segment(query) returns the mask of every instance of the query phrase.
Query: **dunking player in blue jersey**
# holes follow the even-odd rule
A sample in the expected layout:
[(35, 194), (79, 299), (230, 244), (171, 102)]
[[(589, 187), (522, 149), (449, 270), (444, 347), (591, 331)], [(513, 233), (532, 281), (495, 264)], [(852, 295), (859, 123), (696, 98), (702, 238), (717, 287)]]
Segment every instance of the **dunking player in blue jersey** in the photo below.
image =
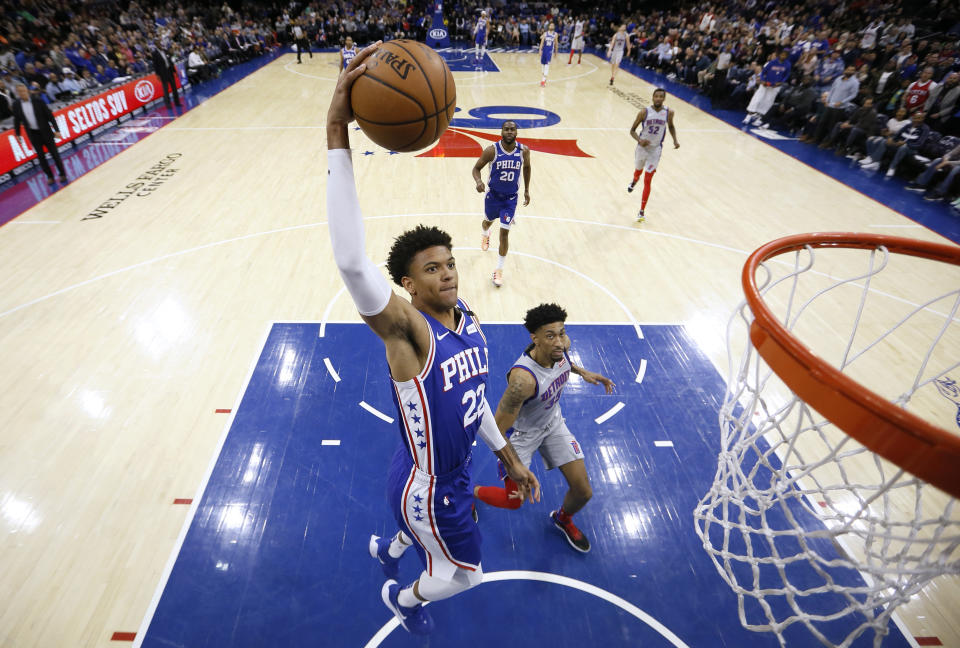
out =
[[(539, 484), (498, 429), (485, 395), (488, 361), (486, 341), (475, 317), (457, 294), (458, 276), (449, 235), (434, 227), (419, 226), (398, 236), (388, 256), (389, 275), (409, 293), (411, 302), (396, 296), (378, 269), (365, 255), (364, 228), (354, 181), (347, 126), (353, 119), (350, 101), (351, 84), (365, 70), (364, 59), (379, 47), (379, 42), (361, 51), (341, 74), (327, 113), (328, 166), (327, 201), (331, 242), (338, 270), (364, 321), (384, 342), (399, 421), (401, 442), (394, 455), (388, 475), (388, 496), (400, 531), (391, 538), (370, 537), (369, 548), (388, 578), (380, 593), (385, 604), (410, 633), (427, 634), (434, 625), (422, 603), (448, 598), (482, 582), (480, 535), (472, 516), (471, 447), (477, 435), (493, 450), (526, 497), (539, 501)], [(426, 568), (416, 581), (402, 589), (396, 581), (400, 556), (412, 545)]]
[(487, 43), (488, 31), (488, 20), (486, 11), (482, 11), (474, 28), (475, 44), (475, 59), (480, 59), (485, 56)]
[[(511, 441), (524, 464), (529, 466), (533, 453), (539, 451), (547, 469), (558, 467), (569, 485), (561, 507), (550, 514), (552, 522), (564, 535), (573, 548), (584, 553), (590, 551), (590, 542), (572, 521), (572, 516), (584, 507), (592, 495), (581, 446), (566, 425), (558, 402), (571, 373), (577, 374), (590, 384), (602, 384), (609, 395), (615, 384), (603, 375), (589, 371), (574, 364), (567, 353), (571, 342), (565, 331), (566, 311), (553, 303), (540, 305), (526, 312), (524, 323), (532, 342), (507, 373), (508, 385), (498, 405), (495, 416), (499, 429), (506, 433), (512, 428)], [(505, 487), (475, 486), (474, 496), (488, 504), (498, 507), (516, 509), (522, 505), (521, 492), (508, 476), (502, 475)]]
[(352, 38), (353, 37), (347, 36), (345, 40), (344, 45), (340, 52), (340, 57), (341, 63), (340, 68), (341, 72), (344, 70), (357, 54), (357, 50)]
[(548, 26), (548, 30), (542, 35), (539, 47), (540, 57), (540, 62), (542, 66), (542, 79), (540, 83), (541, 87), (545, 86), (549, 70), (549, 65), (554, 55), (557, 48), (557, 35), (554, 24), (551, 22)]
[(524, 185), (524, 207), (530, 203), (529, 189), (531, 173), (529, 149), (516, 141), (517, 126), (515, 121), (506, 121), (502, 124), (501, 141), (486, 148), (476, 162), (472, 172), (478, 192), (483, 193), (485, 189), (481, 174), (482, 168), (492, 162), (489, 180), (489, 186), (485, 198), (485, 217), (482, 223), (481, 250), (486, 251), (489, 247), (489, 231), (494, 220), (500, 220), (499, 254), (497, 266), (492, 276), (492, 283), (498, 288), (503, 286), (503, 269), (509, 246), (509, 233), (514, 222), (518, 196), (520, 175), (522, 170)]

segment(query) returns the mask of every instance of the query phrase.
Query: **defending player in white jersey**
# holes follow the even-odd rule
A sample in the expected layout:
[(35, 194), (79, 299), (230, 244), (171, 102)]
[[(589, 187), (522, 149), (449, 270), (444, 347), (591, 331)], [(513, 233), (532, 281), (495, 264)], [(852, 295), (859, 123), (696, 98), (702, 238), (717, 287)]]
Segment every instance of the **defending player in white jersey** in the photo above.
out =
[(614, 79), (620, 63), (625, 53), (629, 57), (632, 48), (625, 24), (621, 24), (618, 30), (613, 36), (608, 44), (607, 53), (611, 63), (611, 72), (610, 85), (614, 85)]
[[(639, 111), (630, 131), (630, 136), (638, 142), (635, 151), (635, 169), (632, 181), (628, 186), (627, 191), (632, 192), (642, 172), (644, 173), (644, 187), (641, 200), (641, 207), (635, 221), (642, 223), (645, 219), (644, 212), (650, 192), (652, 178), (657, 168), (662, 151), (662, 145), (667, 129), (670, 132), (675, 149), (680, 147), (673, 121), (674, 111), (662, 105), (666, 94), (664, 89), (658, 87), (653, 94), (653, 104), (648, 108), (644, 108)], [(641, 133), (637, 134), (637, 128), (642, 124)]]
[(573, 38), (571, 44), (570, 56), (567, 63), (571, 65), (574, 51), (577, 51), (578, 55), (578, 64), (581, 64), (582, 55), (584, 47), (584, 28), (585, 24), (582, 17), (578, 17), (574, 25)]
[[(470, 472), (473, 440), (479, 435), (520, 483), (521, 494), (538, 500), (539, 484), (498, 429), (484, 394), (488, 373), (488, 348), (477, 318), (458, 296), (458, 275), (449, 235), (434, 227), (419, 226), (395, 238), (387, 263), (392, 278), (410, 296), (409, 300), (396, 296), (378, 268), (366, 255), (364, 228), (350, 154), (348, 125), (354, 118), (350, 102), (351, 85), (365, 70), (364, 60), (380, 46), (379, 42), (359, 52), (340, 76), (327, 113), (328, 174), (327, 179), (328, 228), (337, 269), (364, 322), (383, 341), (398, 415), (398, 444), (387, 477), (388, 498), (399, 530), (392, 538), (371, 536), (367, 550), (379, 563), (387, 579), (380, 591), (382, 600), (408, 632), (427, 635), (434, 625), (423, 603), (448, 598), (482, 583), (480, 535), (470, 511), (473, 503)], [(400, 557), (412, 545), (425, 567), (418, 580), (402, 588), (397, 581)]]
[[(567, 315), (563, 308), (553, 303), (540, 305), (526, 312), (524, 324), (530, 333), (532, 342), (508, 372), (508, 386), (496, 410), (497, 426), (504, 433), (512, 428), (511, 442), (525, 466), (529, 466), (534, 452), (538, 451), (547, 469), (558, 467), (569, 485), (560, 508), (550, 513), (550, 518), (575, 550), (585, 552), (590, 551), (590, 542), (571, 519), (593, 497), (581, 447), (566, 425), (558, 402), (571, 372), (592, 384), (602, 384), (609, 395), (615, 384), (603, 375), (589, 371), (574, 364), (567, 353), (571, 345), (564, 326)], [(475, 486), (474, 496), (488, 504), (503, 508), (519, 509), (523, 500), (522, 493), (508, 476), (501, 474), (505, 487)]]

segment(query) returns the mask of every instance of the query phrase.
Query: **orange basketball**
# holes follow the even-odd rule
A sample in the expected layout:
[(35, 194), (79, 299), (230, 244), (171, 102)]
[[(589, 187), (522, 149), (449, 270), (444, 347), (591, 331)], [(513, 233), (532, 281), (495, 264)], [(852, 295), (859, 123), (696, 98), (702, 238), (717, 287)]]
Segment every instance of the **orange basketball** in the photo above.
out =
[(453, 76), (443, 58), (427, 45), (413, 40), (402, 39), (387, 42), (366, 59), (367, 70), (354, 82), (351, 92), (351, 106), (358, 124), (367, 136), (377, 144), (392, 151), (407, 152), (423, 149), (438, 140), (447, 127), (455, 111), (456, 91)]

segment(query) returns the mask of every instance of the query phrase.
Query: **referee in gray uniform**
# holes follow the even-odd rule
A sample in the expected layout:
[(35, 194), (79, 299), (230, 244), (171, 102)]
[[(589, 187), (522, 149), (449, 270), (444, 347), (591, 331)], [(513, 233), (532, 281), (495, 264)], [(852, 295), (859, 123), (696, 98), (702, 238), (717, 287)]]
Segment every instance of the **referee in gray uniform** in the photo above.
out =
[[(608, 394), (613, 392), (614, 383), (606, 377), (575, 365), (567, 354), (570, 344), (564, 325), (568, 313), (557, 304), (541, 304), (527, 312), (524, 323), (531, 336), (532, 342), (508, 372), (508, 386), (498, 405), (495, 416), (498, 427), (505, 434), (512, 428), (510, 441), (525, 466), (529, 467), (534, 452), (538, 451), (548, 470), (559, 467), (569, 485), (562, 506), (549, 514), (552, 522), (563, 534), (574, 549), (584, 553), (590, 551), (590, 541), (572, 521), (572, 516), (586, 505), (593, 494), (585, 467), (583, 449), (565, 424), (558, 402), (571, 372), (592, 384), (602, 384)], [(519, 508), (523, 501), (514, 482), (501, 473), (505, 487), (475, 486), (474, 493), (476, 498), (488, 504), (503, 508)]]

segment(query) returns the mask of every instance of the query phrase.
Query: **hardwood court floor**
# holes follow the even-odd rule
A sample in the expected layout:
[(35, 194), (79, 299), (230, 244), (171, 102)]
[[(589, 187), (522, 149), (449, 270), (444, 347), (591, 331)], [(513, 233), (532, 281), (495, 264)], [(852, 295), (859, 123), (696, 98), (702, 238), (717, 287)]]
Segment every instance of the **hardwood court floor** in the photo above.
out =
[[(198, 498), (230, 416), (215, 410), (234, 408), (270, 321), (359, 321), (333, 264), (325, 222), (325, 110), (337, 73), (335, 55), (323, 54), (298, 66), (293, 56), (284, 56), (179, 118), (30, 210), (27, 223), (0, 228), (0, 413), (0, 604), (0, 646), (110, 646), (112, 633), (139, 630), (191, 509), (173, 500)], [(806, 231), (882, 231), (935, 241), (943, 238), (698, 109), (670, 97), (682, 148), (665, 148), (643, 226), (633, 223), (640, 192), (625, 192), (633, 167), (633, 141), (627, 133), (637, 111), (631, 101), (650, 98), (653, 86), (621, 71), (611, 91), (607, 63), (588, 55), (580, 66), (554, 62), (546, 88), (539, 88), (539, 63), (532, 54), (494, 53), (499, 72), (457, 72), (459, 115), (538, 118), (548, 110), (561, 120), (545, 128), (521, 128), (520, 137), (574, 141), (590, 158), (533, 151), (532, 204), (519, 210), (502, 290), (489, 283), (496, 256), (478, 250), (482, 201), (470, 176), (475, 157), (390, 155), (353, 131), (354, 160), (371, 259), (382, 260), (395, 233), (421, 222), (440, 225), (453, 234), (460, 271), (460, 292), (486, 322), (518, 322), (527, 308), (543, 301), (560, 301), (574, 323), (680, 323), (725, 377), (724, 328), (740, 298), (740, 269), (749, 251), (776, 237)], [(960, 647), (958, 579), (942, 578), (899, 613), (910, 634)], [(956, 269), (932, 276), (907, 270), (883, 283), (889, 294), (909, 301), (917, 285), (957, 286)], [(151, 192), (123, 193), (151, 168), (157, 171)], [(470, 120), (461, 128), (495, 135), (499, 130)], [(574, 150), (554, 142), (541, 148)]]

